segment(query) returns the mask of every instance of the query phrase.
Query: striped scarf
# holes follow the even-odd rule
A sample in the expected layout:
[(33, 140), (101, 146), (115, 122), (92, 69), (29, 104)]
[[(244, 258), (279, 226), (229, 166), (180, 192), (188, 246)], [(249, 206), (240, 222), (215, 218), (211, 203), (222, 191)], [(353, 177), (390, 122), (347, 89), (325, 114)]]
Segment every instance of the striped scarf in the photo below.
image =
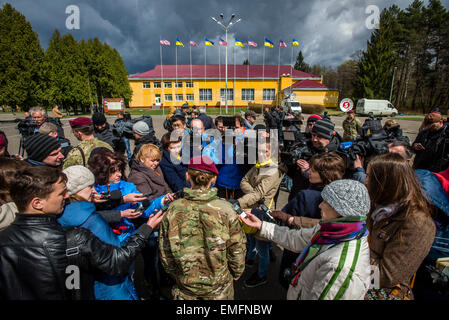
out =
[(320, 231), (314, 235), (311, 241), (298, 257), (295, 264), (295, 268), (294, 277), (291, 284), (295, 288), (302, 271), (317, 255), (319, 255), (323, 245), (336, 245), (340, 243), (362, 238), (363, 237), (368, 236), (368, 231), (366, 227), (366, 217), (344, 217), (320, 223)]

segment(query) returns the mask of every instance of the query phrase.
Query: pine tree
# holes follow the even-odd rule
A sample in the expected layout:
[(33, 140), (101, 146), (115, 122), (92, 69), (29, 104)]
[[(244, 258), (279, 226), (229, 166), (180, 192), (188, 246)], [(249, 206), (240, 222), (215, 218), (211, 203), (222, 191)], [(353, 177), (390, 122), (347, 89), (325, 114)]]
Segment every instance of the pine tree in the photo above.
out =
[(395, 18), (390, 10), (385, 10), (381, 13), (379, 29), (374, 31), (367, 45), (367, 49), (363, 54), (362, 58), (358, 66), (358, 70), (355, 82), (355, 92), (354, 94), (357, 99), (363, 98), (376, 99), (389, 99), (392, 78), (394, 70), (394, 66), (397, 56), (393, 49), (393, 25), (395, 22)]
[(24, 110), (41, 102), (43, 88), (41, 80), (42, 76), (41, 69), (43, 58), (43, 50), (40, 44), (37, 33), (32, 30), (31, 25), (22, 14), (17, 11), (7, 2), (0, 11), (0, 104), (5, 104), (15, 108), (16, 104)]
[(245, 59), (243, 63), (243, 65), (250, 65), (250, 63), (248, 59)]
[(294, 69), (305, 72), (309, 73), (311, 70), (310, 66), (307, 63), (306, 64), (301, 50), (298, 54), (295, 65), (294, 64)]

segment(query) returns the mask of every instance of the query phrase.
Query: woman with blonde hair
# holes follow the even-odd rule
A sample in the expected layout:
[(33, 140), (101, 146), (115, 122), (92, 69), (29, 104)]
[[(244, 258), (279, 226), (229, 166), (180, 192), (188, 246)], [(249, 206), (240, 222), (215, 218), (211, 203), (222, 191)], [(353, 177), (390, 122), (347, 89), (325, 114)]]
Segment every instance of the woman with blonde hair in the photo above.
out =
[(387, 295), (393, 295), (400, 299), (413, 299), (412, 286), (412, 279), (422, 262), (429, 252), (435, 237), (436, 229), (435, 224), (431, 216), (431, 209), (429, 203), (424, 196), (412, 167), (401, 155), (394, 153), (389, 153), (373, 158), (369, 163), (367, 169), (367, 178), (365, 182), (371, 199), (371, 208), (367, 220), (367, 226), (370, 233), (369, 238), (371, 264), (379, 270), (379, 288)]
[(172, 191), (165, 180), (161, 169), (159, 165), (161, 161), (162, 155), (160, 150), (156, 145), (150, 144), (144, 144), (141, 148), (131, 163), (131, 170), (127, 180), (134, 184), (141, 193), (145, 194), (150, 193), (156, 190), (158, 192), (151, 197), (156, 198), (162, 195), (173, 192)]

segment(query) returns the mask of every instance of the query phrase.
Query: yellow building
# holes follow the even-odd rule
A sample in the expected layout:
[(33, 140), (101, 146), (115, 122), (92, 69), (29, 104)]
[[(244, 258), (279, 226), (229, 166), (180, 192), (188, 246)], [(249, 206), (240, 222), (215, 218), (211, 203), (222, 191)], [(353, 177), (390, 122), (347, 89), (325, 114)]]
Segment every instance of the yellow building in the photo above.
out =
[[(168, 108), (174, 105), (179, 107), (186, 102), (190, 105), (214, 107), (224, 106), (226, 102), (226, 92), (225, 65), (162, 65), (157, 65), (155, 68), (146, 72), (129, 76), (129, 80), (133, 95), (130, 104), (130, 108)], [(285, 96), (285, 89), (293, 91), (296, 96), (294, 100), (299, 102), (303, 105), (321, 105), (327, 108), (336, 108), (338, 103), (338, 90), (329, 88), (322, 83), (322, 77), (293, 69), (289, 66), (265, 65), (228, 65), (227, 90), (228, 94), (227, 98), (228, 106), (235, 107), (247, 107), (249, 103), (271, 105), (277, 105)]]

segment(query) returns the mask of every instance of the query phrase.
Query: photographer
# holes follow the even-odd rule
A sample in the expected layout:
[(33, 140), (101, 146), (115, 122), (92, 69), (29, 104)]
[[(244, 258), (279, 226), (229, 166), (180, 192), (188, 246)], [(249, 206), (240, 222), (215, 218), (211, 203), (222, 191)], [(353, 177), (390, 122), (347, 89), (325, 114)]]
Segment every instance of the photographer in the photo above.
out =
[[(121, 111), (117, 113), (117, 118), (114, 122), (113, 126), (114, 128), (121, 127), (125, 124), (126, 121), (131, 121), (131, 116), (129, 113), (125, 113)], [(122, 139), (125, 145), (128, 161), (131, 161), (132, 154), (130, 145), (129, 138), (124, 135), (123, 134), (121, 139)], [(118, 130), (113, 130), (113, 134), (121, 136), (120, 135), (117, 131)]]
[(449, 155), (448, 157), (449, 149), (449, 130), (447, 125), (444, 125), (441, 114), (437, 113), (430, 113), (425, 118), (424, 123), (424, 129), (420, 131), (412, 146), (416, 154), (414, 161), (414, 169), (423, 169), (435, 172), (439, 172), (445, 170), (449, 165)]
[(39, 129), (43, 123), (48, 122), (55, 123), (53, 124), (57, 125), (58, 131), (58, 136), (65, 138), (64, 131), (61, 125), (60, 124), (60, 120), (59, 122), (52, 118), (48, 117), (47, 111), (44, 108), (40, 107), (34, 107), (29, 110), (29, 112), (33, 121), (34, 126), (35, 124), (34, 132), (32, 133), (36, 133)]
[[(311, 131), (311, 140), (307, 140), (306, 143), (310, 156), (327, 152), (334, 152), (338, 150), (340, 143), (340, 141), (334, 129), (334, 124), (327, 119), (317, 120)], [(307, 160), (303, 159), (296, 159), (296, 166), (292, 165), (289, 168), (288, 174), (293, 180), (293, 185), (289, 197), (289, 202), (301, 190), (309, 188), (308, 173), (310, 166)]]
[(118, 136), (114, 135), (112, 130), (107, 122), (106, 118), (104, 114), (99, 112), (95, 112), (92, 117), (92, 121), (94, 126), (94, 137), (102, 141), (107, 143), (117, 152), (124, 153), (126, 148), (124, 141)]

